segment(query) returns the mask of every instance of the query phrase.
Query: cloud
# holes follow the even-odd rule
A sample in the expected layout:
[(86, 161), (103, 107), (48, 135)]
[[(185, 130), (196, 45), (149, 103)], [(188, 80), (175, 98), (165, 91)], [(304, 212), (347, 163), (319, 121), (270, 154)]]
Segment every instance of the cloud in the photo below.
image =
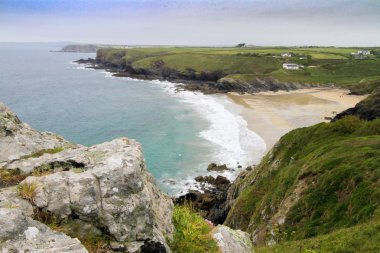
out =
[(68, 41), (125, 44), (162, 44), (225, 45), (243, 42), (261, 45), (302, 45), (306, 44), (337, 45), (376, 45), (380, 39), (380, 32), (378, 28), (380, 24), (380, 1), (372, 0), (333, 0), (329, 1), (315, 0), (291, 0), (287, 1), (271, 0), (232, 0), (228, 1), (206, 0), (181, 1), (177, 0), (156, 1), (152, 0), (131, 0), (127, 1), (117, 0), (58, 0), (54, 1), (42, 0), (0, 0), (0, 41)]

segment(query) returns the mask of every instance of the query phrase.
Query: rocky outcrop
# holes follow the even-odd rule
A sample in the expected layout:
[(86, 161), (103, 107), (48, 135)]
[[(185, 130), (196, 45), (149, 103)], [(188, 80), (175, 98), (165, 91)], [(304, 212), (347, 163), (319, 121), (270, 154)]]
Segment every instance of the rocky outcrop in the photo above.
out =
[(86, 253), (88, 252), (77, 238), (70, 238), (70, 237), (62, 233), (53, 231), (47, 226), (24, 215), (20, 210), (12, 208), (0, 208), (0, 246), (1, 252), (37, 252), (52, 253), (56, 252), (69, 253)]
[(27, 124), (21, 122), (18, 117), (3, 104), (1, 102), (0, 104), (0, 167), (1, 167), (8, 163), (33, 154), (42, 150), (51, 150), (57, 148), (66, 148), (77, 147), (77, 146), (65, 140), (61, 137), (55, 134), (48, 132), (39, 132), (33, 129)]
[[(0, 189), (0, 207), (11, 207), (25, 215), (41, 221), (53, 221), (59, 226), (69, 227), (71, 223), (82, 228), (87, 227), (107, 238), (109, 250), (128, 252), (171, 252), (166, 242), (166, 238), (171, 238), (173, 230), (172, 220), (172, 212), (173, 204), (170, 198), (158, 189), (153, 178), (146, 168), (140, 145), (136, 141), (125, 138), (121, 138), (90, 147), (86, 147), (72, 144), (53, 134), (40, 133), (21, 123), (4, 105), (0, 115), (2, 121), (0, 127), (5, 130), (0, 138), (0, 144), (10, 143), (13, 150), (17, 155), (10, 159), (5, 154), (0, 172), (4, 181), (16, 175), (23, 179), (18, 186), (13, 186)], [(40, 152), (37, 156), (29, 154), (40, 149), (45, 150), (56, 145), (66, 147), (55, 152)], [(17, 142), (22, 140), (21, 144)]]
[(354, 107), (346, 110), (336, 115), (332, 121), (336, 121), (344, 117), (351, 115), (357, 116), (362, 119), (365, 120), (373, 120), (380, 117), (380, 86), (379, 86), (367, 98), (360, 102)]
[(244, 253), (250, 253), (254, 252), (254, 249), (248, 233), (238, 230), (234, 230), (226, 226), (222, 225), (218, 225), (212, 232), (212, 236), (216, 241), (220, 252), (227, 253), (237, 253), (235, 252)]

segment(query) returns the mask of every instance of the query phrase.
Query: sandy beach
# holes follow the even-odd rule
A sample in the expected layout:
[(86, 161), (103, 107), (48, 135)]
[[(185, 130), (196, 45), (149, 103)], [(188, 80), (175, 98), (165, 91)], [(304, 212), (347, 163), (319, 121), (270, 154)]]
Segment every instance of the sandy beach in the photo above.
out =
[(340, 89), (312, 88), (314, 89), (305, 89), (293, 91), (265, 92), (254, 94), (247, 94), (229, 93), (228, 96), (233, 102), (242, 106), (242, 115), (247, 122), (250, 129), (262, 137), (267, 145), (266, 151), (270, 150), (280, 137), (291, 130), (316, 124), (320, 122), (326, 122), (337, 113), (354, 106), (367, 96), (362, 96), (348, 95), (349, 91)]

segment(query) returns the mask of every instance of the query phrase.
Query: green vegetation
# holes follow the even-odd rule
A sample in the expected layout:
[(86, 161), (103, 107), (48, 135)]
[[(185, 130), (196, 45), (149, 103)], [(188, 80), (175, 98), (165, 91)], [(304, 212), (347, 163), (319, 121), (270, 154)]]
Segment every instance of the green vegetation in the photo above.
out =
[(28, 155), (21, 157), (21, 159), (36, 158), (40, 157), (45, 154), (53, 154), (58, 153), (64, 150), (64, 148), (62, 147), (56, 147), (52, 149), (46, 149), (40, 150), (36, 152), (29, 155)]
[[(97, 59), (110, 65), (122, 67), (128, 65), (134, 69), (157, 73), (157, 69), (168, 69), (184, 75), (201, 75), (201, 73), (220, 72), (231, 78), (247, 82), (251, 82), (258, 78), (273, 78), (283, 82), (294, 82), (318, 84), (334, 84), (338, 86), (348, 88), (358, 93), (370, 92), (377, 86), (380, 79), (380, 56), (377, 48), (369, 48), (373, 53), (365, 59), (359, 60), (352, 58), (351, 52), (357, 52), (359, 48), (311, 48), (263, 47), (247, 48), (243, 47), (229, 48), (193, 48), (177, 47), (175, 48), (143, 48), (123, 49), (107, 48), (98, 50)], [(284, 70), (281, 65), (286, 62), (290, 62), (304, 65), (305, 68), (298, 70)], [(292, 57), (281, 57), (281, 54), (286, 52), (291, 53)]]
[(218, 252), (218, 247), (217, 249), (216, 243), (212, 238), (210, 234), (212, 227), (198, 214), (194, 212), (190, 206), (177, 206), (174, 208), (173, 219), (173, 223), (175, 227), (175, 231), (173, 239), (169, 244), (170, 248), (176, 253), (185, 253), (214, 252)]
[(338, 229), (351, 227), (371, 220), (376, 209), (380, 207), (380, 118), (373, 121), (363, 121), (353, 116), (349, 116), (333, 123), (323, 123), (313, 126), (294, 130), (282, 137), (270, 154), (266, 155), (262, 162), (240, 184), (246, 186), (237, 199), (226, 220), (226, 225), (253, 233), (259, 231), (260, 237), (259, 244), (271, 238), (270, 232), (267, 228), (267, 224), (278, 212), (286, 214), (285, 223), (276, 230), (276, 241), (300, 240), (332, 232)]
[(28, 183), (26, 182), (22, 182), (24, 183), (20, 183), (17, 187), (17, 191), (20, 196), (24, 199), (29, 200), (27, 201), (32, 201), (35, 196), (37, 187), (37, 183), (33, 182)]
[(314, 238), (297, 241), (287, 242), (269, 247), (264, 247), (255, 249), (255, 252), (260, 253), (281, 253), (285, 252), (290, 253), (298, 253), (303, 252), (314, 253), (333, 252), (356, 253), (367, 253), (371, 252), (375, 253), (380, 252), (380, 217), (378, 217), (369, 222), (348, 228), (338, 230), (326, 235), (322, 235)]

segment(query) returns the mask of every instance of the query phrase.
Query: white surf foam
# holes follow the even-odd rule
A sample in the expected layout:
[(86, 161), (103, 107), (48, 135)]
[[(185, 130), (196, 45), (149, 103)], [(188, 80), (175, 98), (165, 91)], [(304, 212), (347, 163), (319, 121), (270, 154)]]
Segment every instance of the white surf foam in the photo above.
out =
[[(205, 166), (202, 174), (214, 175), (212, 176), (222, 175), (233, 181), (241, 170), (237, 167), (243, 168), (258, 163), (264, 154), (266, 147), (264, 140), (258, 135), (252, 131), (248, 129), (247, 123), (239, 113), (241, 110), (240, 106), (236, 105), (228, 100), (226, 95), (205, 95), (199, 92), (194, 92), (183, 90), (178, 91), (178, 85), (173, 83), (155, 80), (150, 82), (160, 86), (173, 96), (177, 97), (183, 102), (188, 104), (200, 115), (210, 123), (209, 127), (200, 133), (200, 137), (214, 144), (215, 148), (211, 157), (210, 163), (214, 162), (218, 164), (225, 164), (230, 168), (234, 169), (234, 171), (224, 171), (222, 174), (213, 172), (207, 172)], [(197, 187), (192, 178), (185, 178), (181, 184), (184, 184), (189, 188)]]

